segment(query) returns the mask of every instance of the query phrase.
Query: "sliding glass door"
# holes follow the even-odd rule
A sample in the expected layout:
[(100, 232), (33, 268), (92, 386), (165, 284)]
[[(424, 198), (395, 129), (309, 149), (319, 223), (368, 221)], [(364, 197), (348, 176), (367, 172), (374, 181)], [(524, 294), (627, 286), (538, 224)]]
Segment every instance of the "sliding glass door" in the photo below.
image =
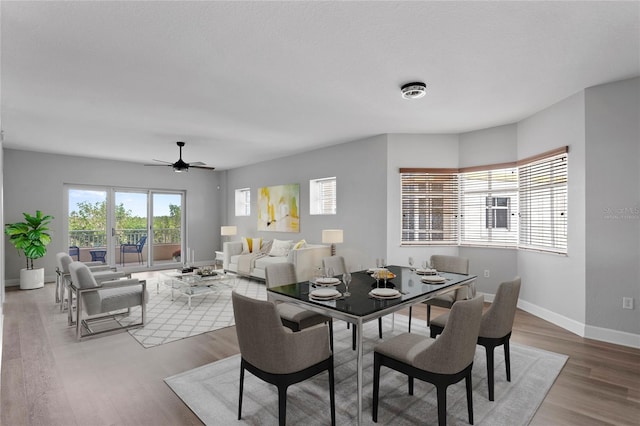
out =
[(101, 261), (112, 266), (142, 268), (166, 264), (180, 263), (183, 245), (183, 227), (184, 193), (179, 191), (165, 191), (112, 188), (94, 188), (75, 186), (68, 186), (66, 191), (68, 199), (68, 219), (67, 228), (69, 243), (69, 252), (75, 260), (88, 261)]

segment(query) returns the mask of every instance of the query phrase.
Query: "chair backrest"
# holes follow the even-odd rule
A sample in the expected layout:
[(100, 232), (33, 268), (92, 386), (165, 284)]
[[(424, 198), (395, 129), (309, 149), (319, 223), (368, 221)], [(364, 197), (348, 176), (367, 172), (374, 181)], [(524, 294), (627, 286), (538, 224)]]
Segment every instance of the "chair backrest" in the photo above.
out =
[(340, 256), (331, 256), (329, 257), (324, 257), (322, 260), (323, 267), (325, 270), (329, 267), (333, 268), (335, 275), (341, 275), (347, 271), (345, 262), (344, 257)]
[(294, 264), (287, 262), (280, 263), (272, 264), (266, 266), (265, 271), (265, 280), (267, 288), (270, 288), (283, 285), (297, 283), (296, 273)]
[(71, 262), (68, 267), (74, 285), (80, 288), (93, 288), (98, 287), (96, 280), (88, 266), (81, 262)]
[(145, 235), (144, 237), (143, 235), (137, 244), (137, 250), (139, 253), (142, 252), (144, 245), (146, 242), (147, 236)]
[(453, 304), (447, 324), (442, 333), (436, 340), (421, 353), (415, 357), (415, 366), (433, 372), (443, 374), (453, 374), (461, 371), (473, 362), (482, 314), (484, 296), (480, 295), (472, 299), (459, 301)]
[(78, 259), (79, 261), (80, 250), (78, 246), (69, 246), (69, 250), (68, 252), (71, 257), (75, 256), (77, 261)]
[(68, 254), (64, 252), (60, 252), (56, 254), (56, 260), (58, 269), (61, 273), (65, 274), (69, 274), (70, 270), (69, 271), (69, 266), (73, 261), (72, 257)]
[(469, 274), (469, 260), (463, 257), (446, 255), (432, 255), (430, 259), (431, 261), (432, 267), (438, 271), (462, 274)]
[(493, 338), (500, 338), (506, 336), (512, 329), (521, 285), (521, 281), (520, 277), (515, 277), (514, 280), (501, 283), (494, 299), (490, 307), (484, 314), (481, 321), (479, 336)]
[(232, 295), (232, 301), (239, 346), (242, 358), (254, 366), (264, 371), (274, 374), (288, 374), (314, 364), (331, 355), (327, 331), (313, 327), (301, 332), (294, 333), (283, 326), (275, 305), (271, 302), (254, 299), (239, 294), (234, 291)]

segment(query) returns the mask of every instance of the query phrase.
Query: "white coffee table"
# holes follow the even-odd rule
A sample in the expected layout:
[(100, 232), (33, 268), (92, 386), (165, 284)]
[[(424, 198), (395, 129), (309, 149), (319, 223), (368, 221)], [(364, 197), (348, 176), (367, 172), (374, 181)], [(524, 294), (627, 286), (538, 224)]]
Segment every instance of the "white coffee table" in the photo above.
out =
[(233, 289), (237, 277), (235, 274), (225, 273), (219, 270), (210, 275), (199, 275), (196, 273), (183, 273), (178, 270), (166, 271), (161, 272), (157, 287), (158, 292), (160, 281), (171, 288), (171, 301), (175, 300), (176, 294), (188, 297), (188, 306), (191, 310), (191, 298), (197, 296), (204, 296), (208, 294), (219, 292), (226, 289)]

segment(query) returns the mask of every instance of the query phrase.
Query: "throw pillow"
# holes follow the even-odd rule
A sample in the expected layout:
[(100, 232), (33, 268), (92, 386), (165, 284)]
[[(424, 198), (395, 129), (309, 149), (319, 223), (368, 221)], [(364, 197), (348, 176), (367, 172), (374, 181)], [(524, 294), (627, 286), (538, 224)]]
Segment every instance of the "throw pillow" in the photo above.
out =
[(307, 245), (306, 240), (303, 239), (299, 241), (293, 246), (293, 250), (297, 250), (298, 249), (307, 247)]
[(265, 242), (264, 240), (259, 251), (260, 254), (264, 254), (268, 255), (269, 254), (272, 247), (273, 241), (271, 240), (266, 240)]
[(251, 251), (251, 239), (245, 238), (247, 237), (241, 237), (243, 249), (241, 254), (249, 254)]
[(291, 248), (292, 242), (291, 240), (281, 240), (273, 239), (272, 247), (269, 253), (270, 256), (287, 256)]
[(261, 248), (262, 242), (262, 238), (252, 238), (251, 248), (251, 252), (254, 253), (259, 252)]

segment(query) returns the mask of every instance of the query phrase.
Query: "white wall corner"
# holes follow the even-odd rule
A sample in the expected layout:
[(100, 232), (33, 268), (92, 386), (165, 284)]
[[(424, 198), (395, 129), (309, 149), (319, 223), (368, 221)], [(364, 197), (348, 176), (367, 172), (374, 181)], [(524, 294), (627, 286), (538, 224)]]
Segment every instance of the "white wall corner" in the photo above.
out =
[(591, 339), (602, 341), (606, 342), (640, 349), (640, 335), (616, 330), (587, 325), (586, 328), (586, 332), (584, 337)]

